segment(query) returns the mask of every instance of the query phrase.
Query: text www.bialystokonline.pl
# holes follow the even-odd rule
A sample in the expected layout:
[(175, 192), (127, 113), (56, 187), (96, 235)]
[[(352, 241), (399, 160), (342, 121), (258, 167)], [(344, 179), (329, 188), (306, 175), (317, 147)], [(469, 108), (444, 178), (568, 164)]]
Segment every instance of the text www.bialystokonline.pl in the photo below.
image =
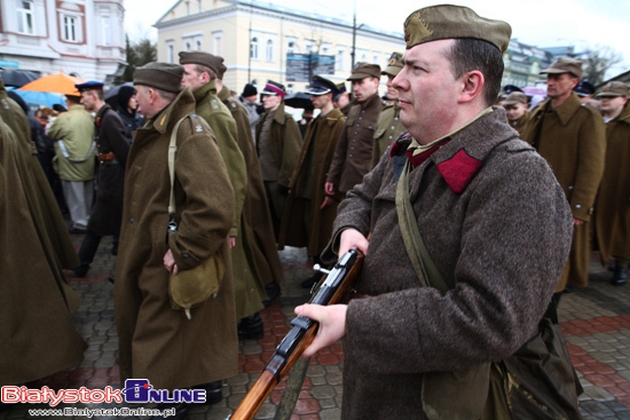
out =
[(73, 416), (90, 418), (107, 416), (112, 417), (125, 416), (123, 417), (132, 416), (136, 417), (145, 416), (156, 416), (166, 418), (176, 416), (176, 408), (169, 408), (163, 409), (138, 407), (138, 408), (121, 407), (107, 408), (70, 407), (54, 409), (28, 409), (29, 416), (36, 417), (50, 417)]

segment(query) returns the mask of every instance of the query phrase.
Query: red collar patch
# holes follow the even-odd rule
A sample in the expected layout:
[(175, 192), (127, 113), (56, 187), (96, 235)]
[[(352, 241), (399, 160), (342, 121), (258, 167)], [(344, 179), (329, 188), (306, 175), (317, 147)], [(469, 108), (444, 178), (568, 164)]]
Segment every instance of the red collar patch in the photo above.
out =
[(449, 159), (438, 164), (437, 168), (450, 188), (457, 194), (461, 194), (466, 188), (477, 172), (483, 164), (483, 162), (470, 156), (464, 149), (460, 149), (456, 154)]

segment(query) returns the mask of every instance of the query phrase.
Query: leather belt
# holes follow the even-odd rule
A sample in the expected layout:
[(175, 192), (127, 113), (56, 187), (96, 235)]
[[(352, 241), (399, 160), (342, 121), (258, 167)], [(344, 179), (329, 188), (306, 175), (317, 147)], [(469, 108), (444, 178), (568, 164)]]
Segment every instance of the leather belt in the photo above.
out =
[(114, 159), (118, 156), (113, 152), (110, 152), (106, 153), (99, 153), (98, 156), (98, 160), (102, 162), (107, 161), (109, 161)]

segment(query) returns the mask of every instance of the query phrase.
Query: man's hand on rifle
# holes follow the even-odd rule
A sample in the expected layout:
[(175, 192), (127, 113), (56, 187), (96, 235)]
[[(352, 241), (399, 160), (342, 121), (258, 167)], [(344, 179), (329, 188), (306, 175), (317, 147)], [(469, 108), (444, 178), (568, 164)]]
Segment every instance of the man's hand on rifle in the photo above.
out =
[(326, 306), (311, 304), (305, 304), (300, 306), (296, 307), (294, 311), (296, 315), (310, 318), (318, 322), (319, 326), (313, 341), (302, 354), (303, 359), (313, 356), (317, 351), (334, 343), (340, 339), (345, 335), (345, 329), (347, 305), (341, 304)]
[(369, 243), (366, 237), (361, 233), (355, 229), (351, 228), (346, 228), (348, 229), (343, 230), (340, 237), (340, 245), (338, 255), (343, 255), (347, 252), (352, 248), (356, 249), (365, 255), (367, 254)]

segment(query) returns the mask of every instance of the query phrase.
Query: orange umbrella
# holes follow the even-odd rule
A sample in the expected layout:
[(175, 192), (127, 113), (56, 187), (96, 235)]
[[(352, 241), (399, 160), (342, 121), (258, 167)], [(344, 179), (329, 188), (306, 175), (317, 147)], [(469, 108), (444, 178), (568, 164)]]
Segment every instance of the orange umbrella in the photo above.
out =
[(84, 79), (79, 78), (61, 73), (57, 74), (53, 74), (42, 77), (26, 84), (18, 90), (26, 90), (44, 92), (50, 92), (73, 96), (79, 96), (79, 91), (75, 88), (75, 84), (84, 83)]

